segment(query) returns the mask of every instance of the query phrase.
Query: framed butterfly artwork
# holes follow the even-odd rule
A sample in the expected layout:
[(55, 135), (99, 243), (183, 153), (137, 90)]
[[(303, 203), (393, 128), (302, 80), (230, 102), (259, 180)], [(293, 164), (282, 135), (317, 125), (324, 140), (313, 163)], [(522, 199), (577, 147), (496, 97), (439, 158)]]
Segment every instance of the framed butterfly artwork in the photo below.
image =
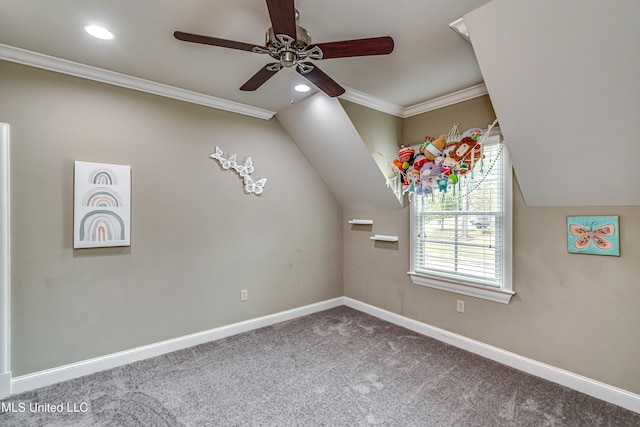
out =
[(619, 231), (619, 216), (567, 216), (567, 229), (568, 253), (620, 256)]

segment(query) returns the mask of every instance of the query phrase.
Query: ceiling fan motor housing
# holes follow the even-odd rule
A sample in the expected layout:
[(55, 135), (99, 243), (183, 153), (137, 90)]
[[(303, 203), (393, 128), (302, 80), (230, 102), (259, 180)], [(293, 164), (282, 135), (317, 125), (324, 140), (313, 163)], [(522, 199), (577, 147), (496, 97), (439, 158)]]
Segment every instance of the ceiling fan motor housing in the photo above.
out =
[(300, 14), (294, 7), (294, 0), (266, 0), (272, 27), (266, 31), (266, 40), (265, 47), (237, 41), (175, 31), (173, 36), (180, 40), (194, 43), (198, 43), (268, 55), (273, 58), (276, 62), (268, 63), (239, 88), (245, 91), (256, 90), (276, 73), (285, 67), (294, 69), (331, 97), (335, 97), (344, 93), (345, 89), (308, 60), (315, 60), (389, 54), (393, 51), (394, 43), (392, 38), (388, 36), (337, 41), (312, 45), (309, 32), (296, 24)]
[[(311, 37), (308, 31), (304, 28), (300, 26), (296, 26), (296, 40), (285, 34), (276, 34), (271, 26), (266, 33), (266, 41), (265, 45), (268, 51), (260, 51), (260, 53), (267, 53), (279, 62), (280, 66), (289, 68), (301, 65), (300, 61), (306, 59), (307, 57), (315, 59), (321, 59), (323, 53), (317, 48), (308, 51), (306, 50), (311, 42)], [(307, 66), (304, 70), (306, 72), (310, 71)]]
[[(300, 26), (296, 26), (296, 41), (291, 45), (295, 49), (303, 49), (308, 46), (311, 42), (311, 36), (307, 30)], [(274, 43), (278, 44), (279, 41), (271, 26), (266, 33), (266, 37), (265, 46), (268, 47)]]
[(294, 66), (295, 65), (297, 61), (297, 57), (295, 52), (291, 51), (283, 51), (280, 55), (279, 59), (282, 66), (287, 67), (289, 68)]

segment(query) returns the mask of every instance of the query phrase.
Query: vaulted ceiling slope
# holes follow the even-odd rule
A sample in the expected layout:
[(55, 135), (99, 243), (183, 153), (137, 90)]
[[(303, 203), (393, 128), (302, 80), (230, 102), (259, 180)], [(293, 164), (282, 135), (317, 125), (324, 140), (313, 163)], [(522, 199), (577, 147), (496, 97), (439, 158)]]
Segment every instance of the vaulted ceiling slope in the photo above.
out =
[(639, 127), (640, 119), (640, 2), (636, 0), (495, 0), (464, 16), (482, 74), (513, 161), (515, 171), (527, 206), (589, 206), (640, 205), (640, 170), (636, 163), (640, 156)]
[[(396, 41), (392, 55), (321, 60), (320, 67), (348, 89), (344, 98), (404, 118), (420, 112), (450, 94), (461, 100), (484, 94), (487, 89), (513, 160), (516, 174), (528, 206), (575, 206), (640, 205), (640, 180), (633, 161), (640, 158), (640, 145), (636, 141), (636, 128), (640, 114), (640, 57), (638, 53), (640, 10), (639, 0), (471, 0), (461, 1), (435, 0), (390, 2), (381, 0), (326, 1), (296, 0), (301, 22), (319, 42), (388, 35)], [(267, 119), (304, 97), (291, 91), (294, 74), (280, 73), (254, 93), (237, 90), (255, 70), (265, 65), (263, 56), (246, 52), (182, 42), (172, 36), (174, 29), (259, 44), (270, 21), (265, 1), (185, 0), (141, 0), (134, 2), (107, 2), (96, 0), (4, 0), (0, 2), (0, 58)], [(117, 34), (112, 43), (93, 39), (81, 29), (92, 22), (107, 25)], [(464, 15), (473, 46), (449, 29), (447, 24)]]
[[(1, 0), (0, 8), (0, 59), (4, 47), (9, 60), (19, 61), (26, 51), (46, 56), (38, 60), (56, 58), (110, 72), (164, 85), (163, 93), (179, 89), (204, 97), (212, 97), (215, 105), (221, 99), (274, 112), (287, 108), (292, 98), (297, 101), (306, 96), (292, 91), (293, 84), (307, 80), (291, 69), (280, 71), (256, 91), (238, 90), (255, 72), (271, 62), (268, 56), (240, 50), (181, 41), (172, 36), (175, 30), (263, 46), (266, 32), (271, 23), (266, 0), (146, 0), (124, 1), (84, 0)], [(410, 107), (482, 84), (482, 77), (470, 44), (449, 28), (449, 23), (489, 1), (487, 0), (402, 0), (398, 2), (382, 0), (295, 0), (295, 6), (301, 15), (298, 24), (310, 31), (313, 43), (319, 43), (384, 36), (391, 36), (395, 42), (393, 52), (388, 55), (325, 59), (312, 62), (347, 90), (350, 100), (369, 98), (402, 114), (404, 108)], [(82, 30), (87, 23), (109, 27), (115, 37), (108, 41), (95, 39)]]
[(373, 208), (399, 208), (403, 205), (391, 189), (387, 187), (384, 173), (376, 163), (366, 145), (339, 101), (318, 93), (281, 111), (276, 117), (292, 138), (322, 178), (343, 208), (348, 209)]

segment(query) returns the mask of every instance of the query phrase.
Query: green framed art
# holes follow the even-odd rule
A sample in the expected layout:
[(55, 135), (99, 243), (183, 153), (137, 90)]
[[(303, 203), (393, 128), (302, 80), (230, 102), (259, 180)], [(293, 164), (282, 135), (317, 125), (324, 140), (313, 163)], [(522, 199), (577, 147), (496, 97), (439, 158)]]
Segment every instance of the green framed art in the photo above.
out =
[(567, 233), (568, 253), (599, 255), (620, 256), (619, 231), (619, 216), (567, 216)]

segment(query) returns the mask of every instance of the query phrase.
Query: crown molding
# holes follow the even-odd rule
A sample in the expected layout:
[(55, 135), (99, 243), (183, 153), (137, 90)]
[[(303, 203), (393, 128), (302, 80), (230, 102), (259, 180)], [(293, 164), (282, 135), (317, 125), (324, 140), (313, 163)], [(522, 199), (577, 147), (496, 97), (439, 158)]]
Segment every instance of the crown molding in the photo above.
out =
[[(257, 118), (268, 120), (274, 116), (276, 112), (196, 92), (87, 65), (46, 55), (7, 45), (0, 44), (0, 60), (4, 60), (95, 81), (174, 99)], [(465, 89), (408, 107), (404, 107), (372, 96), (345, 86), (346, 92), (339, 98), (382, 112), (402, 118), (407, 118), (485, 95), (489, 92), (483, 83)]]
[(365, 93), (347, 87), (345, 93), (340, 98), (359, 104), (372, 109), (393, 115), (402, 118), (408, 118), (417, 115), (462, 102), (484, 95), (488, 93), (486, 86), (482, 83), (453, 93), (429, 100), (407, 107), (403, 107), (393, 103), (379, 99)]
[(179, 88), (99, 68), (78, 63), (26, 50), (6, 45), (0, 43), (0, 59), (47, 70), (117, 86), (174, 99), (257, 118), (268, 120), (274, 116), (275, 112)]
[(439, 97), (405, 108), (403, 118), (407, 118), (417, 115), (462, 102), (488, 94), (487, 88), (484, 83), (482, 83), (477, 85)]
[(395, 104), (372, 96), (348, 87), (345, 87), (345, 92), (340, 98), (372, 109), (402, 118), (404, 113), (404, 108)]

